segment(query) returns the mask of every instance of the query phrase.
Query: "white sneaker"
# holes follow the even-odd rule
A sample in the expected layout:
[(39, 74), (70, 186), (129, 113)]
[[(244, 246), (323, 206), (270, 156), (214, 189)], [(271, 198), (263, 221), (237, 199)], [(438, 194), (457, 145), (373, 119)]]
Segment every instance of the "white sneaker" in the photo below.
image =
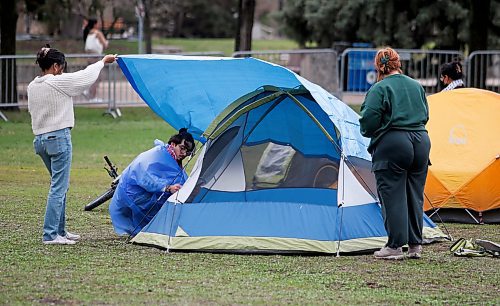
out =
[(394, 249), (386, 246), (382, 248), (378, 251), (374, 252), (374, 257), (378, 259), (395, 260), (399, 260), (404, 258), (404, 255), (401, 247)]
[(66, 232), (65, 238), (70, 240), (77, 241), (81, 238), (81, 236), (77, 234), (69, 233), (71, 232)]
[(408, 258), (415, 259), (420, 259), (422, 256), (422, 245), (409, 245), (408, 254)]
[(71, 245), (76, 244), (76, 241), (70, 240), (65, 237), (63, 237), (59, 235), (58, 234), (54, 240), (45, 240), (44, 239), (43, 244), (56, 244)]

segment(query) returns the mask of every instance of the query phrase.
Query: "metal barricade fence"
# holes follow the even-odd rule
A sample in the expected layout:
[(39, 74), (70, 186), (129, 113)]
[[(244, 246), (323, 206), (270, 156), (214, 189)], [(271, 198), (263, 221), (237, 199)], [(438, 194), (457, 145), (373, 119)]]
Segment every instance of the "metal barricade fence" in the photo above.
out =
[[(107, 108), (106, 112), (114, 117), (121, 116), (119, 107), (136, 106), (144, 106), (145, 104), (129, 83), (124, 75), (119, 69), (117, 64), (106, 65), (101, 72), (97, 82), (95, 96), (90, 91), (86, 92), (82, 95), (72, 98), (75, 106), (82, 105)], [(40, 72), (39, 66), (35, 63), (36, 55), (16, 55), (14, 56), (0, 56), (0, 63), (1, 67), (0, 76), (0, 118), (6, 121), (7, 119), (1, 111), (6, 108), (13, 107), (17, 107), (26, 108), (28, 103), (27, 94), (27, 86)], [(74, 72), (83, 69), (90, 64), (102, 59), (103, 55), (81, 54), (66, 54), (67, 67), (65, 72)], [(214, 51), (216, 52), (201, 52), (181, 53), (176, 55), (224, 56), (222, 52)]]
[[(39, 66), (35, 63), (36, 55), (18, 55), (14, 56), (0, 56), (0, 61), (2, 64), (2, 70), (0, 74), (0, 84), (9, 84), (11, 88), (1, 88), (0, 95), (2, 99), (0, 107), (9, 107), (14, 106), (23, 107), (27, 107), (27, 86), (40, 72)], [(91, 92), (86, 92), (82, 95), (73, 98), (74, 105), (90, 105), (106, 107), (113, 109), (120, 105), (133, 105), (143, 103), (139, 96), (137, 95), (123, 75), (118, 69), (116, 63), (109, 65), (105, 65), (96, 83), (96, 92), (93, 97)], [(83, 69), (90, 64), (102, 59), (102, 55), (80, 54), (66, 54), (67, 67), (65, 72), (74, 72)], [(4, 80), (5, 77), (11, 81)]]
[(496, 92), (500, 92), (500, 50), (492, 50), (488, 51), (475, 51), (470, 54), (467, 60), (467, 76), (466, 81), (467, 87), (473, 87), (480, 88)]
[[(400, 56), (403, 72), (407, 75), (420, 82), (427, 93), (436, 93), (442, 89), (439, 79), (440, 75), (440, 66), (445, 63), (449, 62), (456, 58), (464, 59), (463, 55), (460, 51), (444, 50), (430, 50), (396, 49)], [(374, 65), (374, 58), (378, 49), (350, 48), (343, 51), (341, 58), (341, 64), (340, 83), (342, 95), (349, 94), (365, 94), (368, 89), (376, 82), (376, 73)]]
[(240, 51), (233, 53), (233, 57), (252, 57), (257, 58), (286, 67), (312, 82), (316, 83), (324, 88), (328, 91), (335, 94), (339, 94), (338, 69), (338, 59), (337, 52), (332, 49), (300, 49), (298, 50), (282, 50), (260, 51)]
[[(368, 89), (377, 80), (373, 62), (377, 49), (350, 48), (345, 50), (339, 58), (336, 51), (331, 49), (278, 50), (268, 51), (242, 51), (233, 53), (233, 57), (245, 57), (250, 56), (268, 61), (286, 67), (329, 91), (348, 103), (359, 103)], [(40, 72), (40, 68), (35, 63), (36, 55), (18, 55), (14, 56), (0, 56), (0, 118), (7, 119), (1, 111), (7, 107), (27, 107), (27, 86)], [(95, 96), (83, 95), (74, 98), (74, 104), (107, 107), (109, 113), (115, 117), (120, 115), (118, 107), (145, 105), (115, 64), (105, 66), (100, 75)], [(460, 51), (436, 50), (396, 49), (400, 55), (403, 72), (421, 83), (428, 94), (438, 92), (443, 88), (439, 81), (440, 66), (456, 58), (465, 59)], [(500, 92), (500, 50), (476, 51), (471, 53), (464, 64), (464, 74), (467, 87), (475, 87)], [(68, 54), (66, 57), (68, 64), (66, 72), (74, 72), (85, 68), (88, 64), (101, 59), (103, 55), (77, 54)], [(185, 55), (223, 56), (223, 52), (197, 52), (178, 54)], [(358, 98), (353, 99), (348, 97), (353, 95)]]

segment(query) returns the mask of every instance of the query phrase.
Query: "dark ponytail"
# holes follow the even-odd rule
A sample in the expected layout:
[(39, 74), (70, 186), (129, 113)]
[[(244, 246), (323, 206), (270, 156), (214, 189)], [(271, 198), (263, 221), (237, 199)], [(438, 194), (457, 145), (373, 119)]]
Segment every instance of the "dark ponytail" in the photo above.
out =
[(56, 63), (61, 66), (64, 66), (64, 69), (66, 69), (66, 65), (65, 56), (63, 53), (58, 50), (54, 48), (51, 48), (49, 44), (47, 44), (38, 51), (37, 55), (36, 64), (38, 64), (40, 68), (44, 71), (48, 69), (55, 63)]
[(90, 31), (94, 26), (97, 22), (97, 20), (92, 18), (90, 19), (88, 19), (87, 24), (84, 29), (83, 32), (83, 40), (84, 46), (88, 35), (90, 32)]
[(452, 62), (446, 63), (441, 66), (441, 75), (443, 76), (447, 76), (453, 80), (463, 79), (463, 69), (459, 59), (454, 59)]

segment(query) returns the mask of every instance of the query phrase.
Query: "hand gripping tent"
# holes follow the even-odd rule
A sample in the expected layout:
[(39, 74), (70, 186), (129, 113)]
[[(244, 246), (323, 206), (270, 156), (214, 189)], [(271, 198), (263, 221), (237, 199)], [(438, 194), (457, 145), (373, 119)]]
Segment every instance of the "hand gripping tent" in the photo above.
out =
[[(173, 250), (193, 250), (251, 252), (310, 252), (329, 253), (366, 251), (382, 247), (387, 239), (381, 212), (374, 193), (374, 178), (370, 172), (370, 158), (366, 150), (368, 141), (360, 135), (358, 115), (343, 103), (321, 88), (282, 67), (251, 58), (243, 59), (149, 56), (145, 57), (120, 57), (119, 63), (130, 82), (151, 108), (176, 128), (186, 126), (197, 134), (197, 138), (205, 143), (188, 180), (179, 192), (171, 196), (156, 215), (132, 241)], [(444, 237), (443, 233), (425, 216), (425, 236), (429, 239)]]
[(500, 223), (500, 94), (489, 91), (471, 88), (465, 88), (435, 94), (428, 97), (430, 112), (430, 119), (427, 125), (432, 144), (430, 157), (432, 164), (429, 170), (425, 192), (427, 198), (424, 208), (431, 214), (437, 211), (443, 220), (450, 221), (472, 223)]

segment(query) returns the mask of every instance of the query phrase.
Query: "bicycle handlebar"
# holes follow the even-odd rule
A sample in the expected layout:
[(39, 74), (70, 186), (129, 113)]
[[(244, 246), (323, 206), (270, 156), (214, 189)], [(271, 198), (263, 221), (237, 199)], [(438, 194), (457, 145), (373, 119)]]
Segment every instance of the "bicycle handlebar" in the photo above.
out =
[(112, 177), (114, 178), (118, 177), (117, 169), (111, 162), (108, 157), (108, 156), (105, 155), (104, 158), (106, 162), (110, 168), (109, 170), (105, 168)]

